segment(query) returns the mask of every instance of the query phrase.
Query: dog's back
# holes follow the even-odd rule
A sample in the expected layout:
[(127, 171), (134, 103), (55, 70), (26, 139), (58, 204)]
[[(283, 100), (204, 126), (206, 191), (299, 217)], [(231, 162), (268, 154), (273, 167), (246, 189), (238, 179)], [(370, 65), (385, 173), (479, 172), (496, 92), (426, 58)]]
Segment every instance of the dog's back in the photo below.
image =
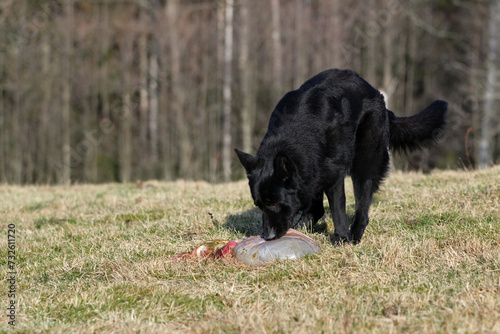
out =
[(326, 158), (332, 159), (350, 170), (354, 156), (357, 127), (365, 114), (371, 113), (370, 119), (377, 118), (378, 127), (388, 128), (387, 115), (383, 96), (363, 79), (355, 71), (332, 69), (320, 73), (307, 81), (298, 89), (287, 93), (278, 103), (271, 115), (268, 130), (256, 155), (265, 158), (273, 158), (278, 151), (285, 151), (296, 161), (301, 172), (305, 173), (312, 172), (316, 176)]

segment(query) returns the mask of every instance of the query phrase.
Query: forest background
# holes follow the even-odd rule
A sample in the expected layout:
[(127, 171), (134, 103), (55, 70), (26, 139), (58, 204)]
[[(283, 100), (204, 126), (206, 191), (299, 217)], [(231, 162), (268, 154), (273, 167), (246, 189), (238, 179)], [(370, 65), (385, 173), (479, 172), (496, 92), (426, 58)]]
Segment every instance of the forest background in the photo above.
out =
[(448, 126), (439, 144), (432, 149), (393, 159), (394, 168), (428, 171), (434, 168), (483, 168), (500, 163), (500, 123), (499, 54), (500, 4), (495, 0), (378, 0), (374, 1), (306, 0), (47, 0), (1, 0), (0, 5), (0, 183), (85, 183), (183, 178), (216, 182), (238, 179), (244, 176), (232, 151), (236, 147), (254, 154), (266, 130), (270, 113), (281, 97), (320, 71), (330, 68), (348, 68), (356, 71), (386, 96), (388, 108), (400, 116), (410, 116), (438, 98), (449, 102)]

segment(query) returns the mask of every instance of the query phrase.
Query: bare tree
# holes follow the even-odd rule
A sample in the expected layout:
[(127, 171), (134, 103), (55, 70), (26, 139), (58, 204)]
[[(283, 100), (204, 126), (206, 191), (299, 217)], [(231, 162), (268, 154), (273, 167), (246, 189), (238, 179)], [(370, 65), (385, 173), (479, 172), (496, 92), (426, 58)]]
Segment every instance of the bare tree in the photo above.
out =
[[(142, 31), (138, 39), (139, 65), (139, 136), (139, 147), (142, 152), (149, 152), (148, 147), (147, 135), (148, 127), (149, 102), (148, 89), (148, 38), (147, 33)], [(145, 16), (143, 12), (141, 12), (141, 17), (144, 22)]]
[(396, 88), (397, 80), (393, 73), (393, 67), (394, 53), (392, 49), (395, 42), (394, 34), (394, 30), (391, 26), (387, 26), (383, 34), (383, 76), (382, 85), (383, 89), (386, 99), (386, 104), (389, 109), (392, 108), (392, 98)]
[(22, 118), (24, 115), (22, 106), (23, 84), (22, 70), (24, 63), (23, 61), (25, 56), (25, 36), (22, 34), (26, 26), (27, 9), (27, 5), (25, 2), (21, 2), (20, 14), (18, 32), (17, 30), (18, 36), (10, 36), (14, 41), (12, 44), (12, 52), (13, 58), (12, 67), (14, 71), (13, 76), (13, 91), (12, 95), (14, 99), (14, 105), (12, 109), (12, 113), (10, 119), (10, 124), (12, 133), (9, 139), (10, 153), (10, 171), (12, 183), (22, 183), (22, 142), (21, 138)]
[(308, 68), (307, 63), (308, 51), (308, 38), (306, 28), (309, 14), (309, 4), (301, 0), (295, 0), (295, 27), (296, 31), (295, 46), (294, 50), (295, 62), (293, 86), (298, 88), (306, 79)]
[[(414, 0), (404, 5), (400, 1), (377, 0), (367, 5), (359, 0), (343, 3), (338, 0), (253, 0), (196, 1), (160, 0), (119, 2), (107, 0), (50, 2), (0, 1), (0, 106), (0, 182), (18, 183), (41, 182), (96, 182), (142, 178), (200, 178), (213, 181), (222, 173), (224, 180), (231, 180), (232, 142), (241, 140), (243, 150), (250, 151), (265, 132), (270, 111), (287, 88), (297, 87), (316, 72), (330, 67), (353, 68), (373, 85), (387, 92), (389, 107), (400, 115), (411, 114), (428, 100), (440, 98), (453, 102), (445, 145), (438, 146), (434, 154), (420, 158), (410, 168), (440, 165), (460, 166), (465, 156), (463, 137), (469, 127), (474, 128), (470, 139), (475, 145), (473, 162), (482, 167), (498, 162), (500, 154), (498, 128), (498, 38), (494, 38), (500, 24), (492, 13), (499, 10), (496, 1), (444, 1), (438, 6), (422, 0)], [(93, 147), (85, 152), (89, 134)], [(404, 156), (397, 166), (409, 166)], [(473, 46), (464, 52), (463, 45)]]
[(341, 58), (341, 54), (339, 48), (342, 42), (341, 37), (341, 33), (342, 29), (341, 24), (341, 19), (342, 15), (340, 12), (342, 6), (341, 5), (340, 0), (330, 0), (331, 10), (331, 27), (332, 25), (331, 33), (332, 39), (330, 52), (332, 56), (331, 61), (333, 67), (339, 68), (343, 62)]
[(249, 0), (240, 0), (240, 12), (241, 18), (239, 26), (241, 30), (240, 35), (240, 43), (239, 68), (241, 75), (241, 92), (243, 101), (241, 109), (241, 124), (243, 149), (246, 153), (252, 151), (252, 132), (254, 124), (255, 112), (255, 99), (253, 83), (252, 84), (253, 77), (252, 73), (254, 69), (253, 62), (249, 59), (250, 39), (249, 29), (250, 25), (249, 20)]
[(109, 69), (107, 55), (109, 51), (110, 45), (109, 9), (109, 7), (107, 0), (103, 0), (100, 4), (98, 9), (99, 13), (98, 29), (99, 41), (99, 61), (100, 59), (98, 88), (101, 101), (102, 116), (109, 119), (110, 115), (109, 88)]
[(132, 146), (131, 137), (131, 120), (132, 116), (131, 93), (131, 79), (133, 51), (132, 47), (133, 47), (134, 38), (132, 34), (126, 34), (128, 35), (122, 40), (120, 53), (121, 53), (123, 79), (122, 97), (121, 112), (119, 113), (120, 133), (118, 146), (119, 150), (120, 181), (125, 183), (130, 181), (131, 173)]
[(272, 35), (271, 33), (273, 52), (273, 84), (274, 90), (273, 99), (277, 100), (283, 92), (282, 84), (283, 78), (282, 79), (283, 67), (283, 50), (281, 40), (280, 8), (280, 4), (279, 0), (271, 0)]
[(171, 88), (170, 107), (175, 116), (175, 125), (178, 143), (177, 155), (178, 167), (181, 174), (185, 173), (189, 167), (191, 155), (191, 143), (184, 109), (186, 92), (183, 89), (181, 67), (181, 54), (179, 36), (179, 0), (168, 0), (166, 8), (167, 14), (167, 19), (169, 23), (168, 28), (168, 38), (170, 46), (170, 73), (171, 79), (170, 84)]
[(407, 75), (406, 86), (405, 99), (407, 112), (411, 114), (414, 112), (414, 89), (415, 79), (417, 51), (417, 44), (418, 40), (417, 33), (417, 29), (414, 25), (410, 25), (408, 29), (408, 45), (407, 50), (408, 60), (406, 68), (406, 77)]
[(495, 107), (497, 80), (498, 43), (498, 30), (500, 27), (500, 3), (496, 0), (490, 0), (490, 16), (488, 26), (489, 33), (488, 42), (487, 76), (487, 78), (481, 127), (481, 132), (479, 144), (479, 155), (478, 160), (479, 168), (484, 169), (493, 162), (491, 142), (493, 141), (494, 118), (496, 105)]
[(156, 48), (154, 46), (153, 49), (149, 56), (149, 81), (148, 85), (149, 105), (149, 122), (150, 144), (150, 154), (151, 162), (154, 164), (158, 162), (158, 82), (159, 76), (158, 57)]
[[(378, 54), (377, 49), (376, 49), (379, 43), (378, 39), (380, 26), (376, 21), (368, 21), (372, 24), (365, 24), (362, 29), (362, 33), (365, 37), (366, 43), (366, 51), (363, 55), (363, 76), (370, 82), (374, 84), (377, 78), (376, 74), (378, 62), (379, 60), (377, 56)], [(376, 3), (370, 1), (369, 4), (363, 6), (363, 17), (369, 17), (374, 12)]]
[[(2, 93), (5, 89), (2, 82), (0, 85), (0, 157), (4, 157), (0, 159), (0, 183), (6, 183), (8, 180), (6, 173), (6, 161), (5, 157), (7, 156), (7, 136), (10, 134), (7, 130), (7, 121), (6, 104)], [(6, 45), (6, 27), (7, 25), (4, 19), (0, 24), (1, 29), (0, 36), (0, 45)], [(3, 51), (0, 55), (0, 64), (4, 64), (7, 57)], [(0, 77), (3, 78), (6, 76), (3, 67), (0, 71)]]
[[(87, 71), (94, 73), (99, 73), (100, 47), (95, 45), (100, 43), (101, 36), (97, 34), (92, 34), (85, 38), (85, 44), (91, 51), (91, 57), (86, 62), (83, 58), (83, 64), (88, 64), (87, 68), (79, 64), (75, 66), (81, 79), (77, 80), (80, 82), (90, 81), (79, 90), (89, 97), (82, 102), (83, 112), (83, 137), (87, 146), (84, 151), (84, 163), (82, 166), (83, 171), (77, 176), (82, 181), (94, 183), (98, 181), (98, 172), (99, 170), (98, 157), (101, 151), (100, 142), (101, 139), (97, 129), (99, 122), (99, 96), (100, 92), (99, 81), (99, 76), (93, 76), (90, 78), (87, 77)], [(91, 28), (94, 30), (99, 29), (98, 22), (99, 15), (89, 20), (85, 29)]]
[(63, 78), (64, 82), (62, 88), (62, 162), (62, 175), (60, 182), (67, 184), (71, 184), (71, 136), (70, 138), (71, 130), (71, 60), (73, 49), (72, 45), (73, 43), (74, 6), (74, 0), (67, 0), (65, 8), (66, 21), (65, 52), (63, 72)]
[(231, 180), (231, 145), (232, 141), (231, 126), (231, 113), (232, 93), (231, 89), (232, 79), (233, 40), (233, 24), (234, 2), (233, 0), (226, 0), (225, 7), (224, 53), (224, 67), (223, 100), (223, 138), (222, 159), (224, 179), (227, 182)]

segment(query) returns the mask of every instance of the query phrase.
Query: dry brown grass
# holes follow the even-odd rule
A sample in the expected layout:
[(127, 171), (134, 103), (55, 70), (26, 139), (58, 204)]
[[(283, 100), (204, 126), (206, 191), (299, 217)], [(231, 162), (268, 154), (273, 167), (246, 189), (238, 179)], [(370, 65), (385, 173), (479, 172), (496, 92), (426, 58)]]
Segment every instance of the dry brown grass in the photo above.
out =
[[(255, 270), (229, 260), (215, 261), (198, 260), (177, 262), (170, 259), (171, 254), (187, 251), (197, 244), (210, 239), (229, 239), (259, 233), (259, 214), (253, 207), (246, 182), (214, 186), (204, 183), (178, 182), (147, 182), (141, 190), (132, 184), (79, 185), (71, 186), (0, 186), (1, 246), (2, 252), (0, 277), (4, 282), (6, 273), (7, 225), (14, 222), (17, 231), (18, 313), (16, 330), (23, 332), (62, 332), (255, 333), (328, 333), (343, 332), (366, 333), (500, 333), (500, 167), (478, 172), (436, 172), (431, 175), (395, 173), (388, 179), (372, 205), (371, 221), (360, 246), (331, 247), (327, 233), (307, 233), (321, 245), (323, 253), (296, 261), (280, 262)], [(353, 212), (353, 195), (348, 190), (348, 211)], [(333, 229), (332, 220), (326, 217), (329, 231)], [(8, 330), (4, 316), (1, 329)]]

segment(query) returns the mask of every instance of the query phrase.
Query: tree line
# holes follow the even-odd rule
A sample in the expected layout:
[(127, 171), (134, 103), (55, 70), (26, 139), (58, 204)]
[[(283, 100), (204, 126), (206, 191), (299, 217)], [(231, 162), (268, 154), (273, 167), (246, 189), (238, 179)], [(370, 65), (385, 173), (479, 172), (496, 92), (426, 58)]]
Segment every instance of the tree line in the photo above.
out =
[(494, 0), (447, 0), (431, 2), (420, 0), (378, 0), (369, 2), (330, 0), (65, 0), (4, 0), (0, 5), (0, 183), (52, 183), (130, 181), (156, 178), (169, 180), (181, 178), (217, 182), (242, 178), (243, 174), (232, 151), (233, 146), (254, 154), (266, 130), (270, 113), (281, 97), (320, 71), (330, 68), (351, 68), (385, 94), (388, 108), (403, 117), (414, 114), (436, 99), (448, 100), (450, 109), (447, 131), (434, 149), (392, 159), (396, 168), (428, 171), (433, 168), (483, 168), (499, 162), (500, 148), (498, 62), (498, 30), (500, 26), (500, 5)]

